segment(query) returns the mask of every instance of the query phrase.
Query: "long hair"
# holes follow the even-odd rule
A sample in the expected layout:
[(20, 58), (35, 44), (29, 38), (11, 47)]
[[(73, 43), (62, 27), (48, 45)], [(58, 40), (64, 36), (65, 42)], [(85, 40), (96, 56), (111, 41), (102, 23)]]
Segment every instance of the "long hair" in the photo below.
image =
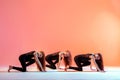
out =
[(66, 53), (67, 51), (67, 55), (64, 55), (64, 63), (66, 67), (67, 65), (70, 66), (72, 62), (72, 59), (71, 52), (67, 50)]
[(97, 55), (98, 55), (100, 59), (95, 59), (96, 62), (99, 68), (103, 71), (104, 71), (103, 58), (101, 54), (102, 53), (97, 53)]
[[(42, 56), (43, 57), (38, 57), (38, 58), (41, 63), (42, 67), (44, 70), (45, 71), (46, 70), (45, 67), (45, 53), (43, 51), (39, 51), (39, 52)], [(37, 66), (40, 71), (42, 71), (42, 69), (38, 67), (38, 64)]]

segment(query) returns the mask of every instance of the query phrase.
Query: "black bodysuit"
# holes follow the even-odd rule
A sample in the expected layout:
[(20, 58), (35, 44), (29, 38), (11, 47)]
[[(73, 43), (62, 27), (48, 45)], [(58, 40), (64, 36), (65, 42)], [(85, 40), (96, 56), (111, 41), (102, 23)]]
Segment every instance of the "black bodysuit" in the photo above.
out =
[(26, 72), (26, 67), (34, 63), (35, 63), (34, 54), (35, 51), (31, 51), (27, 53), (25, 53), (19, 56), (19, 60), (22, 66), (23, 67), (17, 67), (13, 66), (13, 70), (14, 69), (18, 70), (22, 72)]
[(71, 66), (68, 68), (77, 70), (81, 71), (84, 70), (82, 68), (83, 66), (87, 66), (91, 64), (90, 59), (91, 61), (90, 55), (93, 55), (91, 54), (81, 54), (74, 57), (75, 64), (76, 62), (77, 67), (73, 67)]
[(53, 69), (57, 69), (56, 68), (55, 64), (59, 62), (59, 52), (61, 51), (53, 53), (52, 54), (48, 54), (45, 58), (45, 59), (49, 65), (47, 65), (45, 66)]

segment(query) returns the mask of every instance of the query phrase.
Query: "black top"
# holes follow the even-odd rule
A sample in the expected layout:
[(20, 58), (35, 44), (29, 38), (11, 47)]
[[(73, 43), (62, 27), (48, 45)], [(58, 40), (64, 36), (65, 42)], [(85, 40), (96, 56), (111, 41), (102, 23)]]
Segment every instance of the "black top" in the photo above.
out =
[(76, 56), (76, 58), (78, 58), (80, 60), (86, 61), (85, 60), (87, 61), (92, 59), (89, 57), (93, 54), (88, 54), (90, 53), (86, 54), (81, 54)]
[(25, 53), (19, 56), (22, 57), (27, 60), (29, 60), (33, 58), (34, 56), (34, 52), (36, 51), (32, 51)]
[(53, 53), (47, 55), (47, 58), (49, 55), (49, 58), (56, 59), (60, 58), (59, 57), (59, 53), (60, 51)]

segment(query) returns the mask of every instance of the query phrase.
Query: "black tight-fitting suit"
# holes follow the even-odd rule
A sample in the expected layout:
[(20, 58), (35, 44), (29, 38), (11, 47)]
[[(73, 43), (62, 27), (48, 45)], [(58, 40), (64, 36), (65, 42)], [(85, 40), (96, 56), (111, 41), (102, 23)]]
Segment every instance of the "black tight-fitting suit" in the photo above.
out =
[(59, 52), (54, 52), (56, 53), (48, 54), (45, 58), (45, 59), (49, 65), (47, 65), (45, 66), (53, 69), (57, 69), (56, 68), (55, 64), (59, 62)]
[(23, 67), (17, 67), (13, 66), (13, 68), (11, 68), (22, 72), (26, 72), (26, 67), (34, 63), (35, 63), (34, 54), (35, 51), (31, 51), (31, 52), (26, 53), (19, 56), (19, 60), (22, 66)]
[(89, 57), (91, 54), (80, 54), (82, 55), (78, 55), (74, 57), (74, 60), (77, 66), (78, 67), (73, 67), (71, 66), (68, 68), (80, 71), (84, 70), (82, 68), (83, 66), (87, 66), (91, 64), (90, 60), (92, 59)]

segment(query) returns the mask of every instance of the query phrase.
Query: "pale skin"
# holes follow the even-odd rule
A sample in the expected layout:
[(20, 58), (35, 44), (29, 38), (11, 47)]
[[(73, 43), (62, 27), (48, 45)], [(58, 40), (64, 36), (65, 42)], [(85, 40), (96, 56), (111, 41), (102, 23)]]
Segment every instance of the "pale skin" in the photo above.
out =
[[(57, 69), (62, 69), (60, 67), (61, 61), (61, 57), (64, 58), (63, 56), (68, 54), (66, 53), (68, 52), (60, 52), (59, 55), (59, 61), (57, 65)], [(67, 66), (65, 65), (64, 71), (67, 71)]]
[(41, 53), (35, 52), (34, 55), (35, 61), (38, 65), (39, 69), (40, 67), (43, 72), (45, 71), (43, 68), (41, 63), (38, 58), (39, 56), (41, 58), (43, 55)]
[[(97, 55), (93, 54), (89, 57), (91, 58), (91, 63), (92, 61), (98, 71), (103, 72), (98, 66), (95, 60), (97, 57), (99, 60), (99, 57)], [(91, 71), (92, 70), (94, 70), (92, 67), (92, 63), (90, 66)], [(95, 57), (96, 55), (96, 58)]]

